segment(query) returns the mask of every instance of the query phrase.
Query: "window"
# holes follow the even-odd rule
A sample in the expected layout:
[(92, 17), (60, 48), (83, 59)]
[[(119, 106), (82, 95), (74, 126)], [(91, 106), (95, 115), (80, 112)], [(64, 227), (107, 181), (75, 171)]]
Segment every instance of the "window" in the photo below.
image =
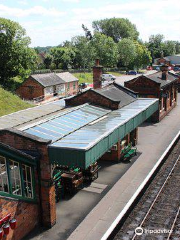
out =
[(0, 156), (0, 191), (7, 192), (8, 194), (9, 190), (8, 177), (7, 170), (6, 159), (4, 157)]
[(67, 86), (67, 91), (69, 91), (70, 87), (70, 83), (68, 83)]
[(22, 164), (23, 180), (24, 191), (25, 197), (29, 198), (33, 198), (33, 192), (32, 181), (32, 177), (31, 168), (30, 167), (23, 164)]
[(32, 167), (4, 157), (0, 155), (0, 192), (2, 192), (13, 195), (27, 198), (32, 199), (34, 198), (33, 179), (33, 171)]
[(21, 183), (20, 172), (19, 163), (12, 160), (9, 161), (10, 174), (10, 178), (12, 190), (12, 194), (17, 195), (22, 195)]
[(77, 89), (76, 88), (76, 83), (74, 81), (73, 86), (73, 90)]

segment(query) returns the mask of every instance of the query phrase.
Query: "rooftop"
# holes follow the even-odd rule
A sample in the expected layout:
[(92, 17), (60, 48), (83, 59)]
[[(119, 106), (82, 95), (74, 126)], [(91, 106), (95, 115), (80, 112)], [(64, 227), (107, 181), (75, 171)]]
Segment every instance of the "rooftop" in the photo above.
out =
[(175, 81), (176, 81), (177, 77), (172, 74), (171, 74), (169, 71), (167, 75), (168, 79), (166, 80), (162, 80), (162, 72), (160, 71), (158, 72), (153, 74), (147, 75), (146, 74), (146, 78), (150, 79), (155, 82), (160, 84), (161, 87), (163, 87)]
[(67, 83), (70, 82), (78, 81), (78, 79), (72, 74), (68, 72), (60, 72), (62, 73), (57, 73), (55, 74), (65, 82)]
[(119, 104), (119, 108), (121, 108), (137, 100), (136, 99), (134, 96), (133, 96), (122, 90), (115, 84), (110, 84), (103, 88), (99, 89), (95, 89), (91, 90), (113, 101), (121, 102)]
[(41, 74), (34, 74), (29, 77), (35, 80), (39, 83), (44, 87), (47, 87), (60, 84), (63, 84), (64, 82), (61, 78), (54, 73), (45, 73)]

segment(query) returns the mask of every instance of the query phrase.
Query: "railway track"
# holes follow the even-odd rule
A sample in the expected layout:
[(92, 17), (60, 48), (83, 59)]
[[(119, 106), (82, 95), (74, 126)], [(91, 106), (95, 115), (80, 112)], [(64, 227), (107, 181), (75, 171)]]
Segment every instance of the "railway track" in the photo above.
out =
[(149, 240), (149, 239), (154, 240), (158, 239), (159, 240), (169, 240), (173, 239), (177, 240), (180, 239), (180, 140), (179, 140), (169, 155), (164, 163), (161, 167), (152, 181), (149, 185), (145, 192), (123, 223), (120, 223), (119, 228), (117, 227), (109, 239), (120, 240), (132, 240), (136, 239)]

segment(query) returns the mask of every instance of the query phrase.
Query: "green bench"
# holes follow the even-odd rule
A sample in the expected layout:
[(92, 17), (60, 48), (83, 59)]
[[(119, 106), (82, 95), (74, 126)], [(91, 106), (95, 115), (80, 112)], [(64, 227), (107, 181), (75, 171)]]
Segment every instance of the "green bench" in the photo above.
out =
[(123, 160), (127, 160), (133, 156), (135, 156), (137, 153), (137, 148), (133, 147), (132, 146), (131, 142), (130, 144), (127, 144), (129, 145), (125, 147), (122, 151), (123, 156)]

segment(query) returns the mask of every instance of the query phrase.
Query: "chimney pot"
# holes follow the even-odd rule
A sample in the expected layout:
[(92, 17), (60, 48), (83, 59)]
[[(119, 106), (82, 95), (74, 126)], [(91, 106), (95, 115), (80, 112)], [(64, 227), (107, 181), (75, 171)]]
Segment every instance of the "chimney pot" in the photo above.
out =
[(163, 65), (162, 67), (161, 65), (162, 76), (162, 80), (167, 80), (168, 78), (168, 65)]

